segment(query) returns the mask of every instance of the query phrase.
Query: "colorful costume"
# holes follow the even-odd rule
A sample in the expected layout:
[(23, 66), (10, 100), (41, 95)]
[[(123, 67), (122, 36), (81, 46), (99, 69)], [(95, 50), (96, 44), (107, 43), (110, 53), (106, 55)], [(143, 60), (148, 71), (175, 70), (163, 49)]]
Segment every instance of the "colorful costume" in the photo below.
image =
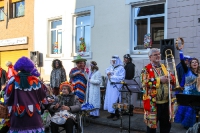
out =
[[(158, 118), (158, 113), (163, 113), (165, 116), (164, 120), (169, 123), (166, 123), (166, 125), (162, 125), (162, 127), (164, 126), (168, 126), (169, 129), (165, 129), (170, 131), (171, 125), (169, 121), (169, 115), (171, 115), (173, 119), (173, 114), (169, 114), (169, 110), (168, 112), (169, 106), (169, 98), (168, 100), (169, 93), (168, 88), (168, 84), (161, 84), (160, 81), (160, 76), (167, 76), (167, 70), (163, 64), (156, 66), (155, 65), (150, 63), (151, 64), (146, 65), (141, 74), (141, 80), (144, 92), (143, 98), (144, 108), (144, 120), (148, 127), (152, 129), (158, 128), (157, 127), (157, 121), (161, 118)], [(165, 110), (166, 112), (157, 112), (159, 107), (162, 106), (166, 108)], [(174, 84), (175, 80), (174, 76), (172, 74), (171, 76), (171, 84)], [(160, 122), (160, 128), (162, 123), (163, 124), (164, 123)]]
[[(187, 94), (189, 95), (191, 94), (196, 95), (200, 95), (200, 92), (197, 91), (196, 84), (196, 79), (198, 76), (198, 75), (191, 71), (192, 70), (188, 67), (186, 65), (183, 59), (184, 57), (183, 58), (183, 54), (181, 51), (180, 54), (181, 63), (183, 67), (185, 74), (185, 85), (184, 89), (183, 94)], [(191, 127), (195, 124), (196, 120), (196, 113), (194, 109), (188, 106), (179, 106), (175, 117), (175, 122), (180, 123), (185, 127)]]
[(41, 114), (40, 103), (45, 97), (45, 93), (43, 89), (41, 89), (41, 83), (37, 78), (37, 77), (31, 75), (32, 70), (34, 69), (34, 65), (32, 61), (26, 57), (21, 57), (16, 63), (14, 67), (15, 71), (21, 71), (15, 76), (10, 79), (7, 86), (6, 87), (6, 93), (4, 97), (5, 103), (8, 107), (10, 118), (10, 128), (9, 132), (12, 133), (30, 133), (35, 132), (40, 133), (44, 133), (44, 131), (40, 114)]
[[(83, 73), (78, 74), (75, 76), (71, 78), (70, 79), (70, 84), (71, 82), (74, 87), (74, 94), (78, 96), (79, 97), (79, 101), (82, 103), (84, 102), (85, 96), (87, 85), (87, 80), (84, 73), (85, 73), (83, 69), (82, 72)], [(71, 75), (75, 73), (80, 71), (80, 68), (79, 70), (76, 66), (75, 68), (71, 69), (70, 74)]]
[(14, 69), (13, 64), (12, 66), (12, 62), (8, 61), (6, 64), (6, 65), (8, 68), (7, 76), (8, 78), (9, 79), (15, 75), (17, 75), (17, 73)]
[[(84, 69), (86, 68), (81, 68), (83, 69), (76, 67), (74, 68), (72, 68), (69, 74), (70, 79), (70, 83), (73, 85), (74, 89), (73, 91), (75, 95), (77, 95), (79, 98), (79, 100), (82, 104), (83, 103), (85, 99), (85, 95), (87, 86), (87, 80), (86, 76), (87, 74), (85, 70)], [(75, 62), (73, 63), (82, 62), (86, 62), (87, 60), (83, 58), (82, 59), (80, 55), (78, 55), (76, 59), (71, 62)], [(82, 72), (80, 74), (76, 74), (77, 72), (81, 72), (80, 71)]]

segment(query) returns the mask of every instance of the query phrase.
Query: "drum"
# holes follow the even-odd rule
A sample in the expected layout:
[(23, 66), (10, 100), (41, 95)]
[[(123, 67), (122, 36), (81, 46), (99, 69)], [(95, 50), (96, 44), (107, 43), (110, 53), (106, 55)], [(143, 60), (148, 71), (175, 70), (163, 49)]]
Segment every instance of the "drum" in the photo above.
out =
[(112, 107), (115, 109), (120, 109), (125, 111), (129, 111), (129, 107), (130, 107), (128, 103), (114, 103)]
[(118, 103), (118, 109), (123, 109), (123, 104), (122, 103)]
[(112, 107), (115, 109), (118, 109), (118, 103), (114, 103)]
[(123, 108), (125, 111), (129, 111), (129, 104), (125, 103), (123, 104)]

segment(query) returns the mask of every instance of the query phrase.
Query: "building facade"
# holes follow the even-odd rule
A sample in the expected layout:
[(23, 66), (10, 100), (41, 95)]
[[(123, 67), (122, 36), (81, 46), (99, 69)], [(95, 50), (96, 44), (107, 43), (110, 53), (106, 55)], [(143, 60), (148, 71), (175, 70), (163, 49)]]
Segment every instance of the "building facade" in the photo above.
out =
[(34, 38), (33, 34), (34, 26), (34, 14), (33, 16), (34, 8), (34, 1), (32, 0), (0, 0), (0, 63), (1, 67), (7, 70), (5, 63), (6, 61), (10, 61), (14, 64), (20, 56), (25, 56), (29, 57), (29, 52), (33, 50), (33, 44)]
[[(65, 0), (60, 0), (57, 2), (50, 0), (44, 10), (40, 11), (46, 3), (42, 1), (35, 0), (35, 10), (34, 15), (35, 19), (34, 32), (34, 50), (41, 52), (44, 56), (44, 65), (42, 74), (48, 81), (50, 74), (52, 61), (56, 58), (62, 60), (67, 74), (74, 65), (71, 61), (79, 54), (88, 60), (95, 60), (98, 64), (101, 74), (105, 76), (105, 70), (110, 64), (111, 55), (119, 55), (122, 60), (123, 55), (129, 53), (133, 59), (136, 66), (136, 76), (139, 76), (141, 70), (149, 61), (148, 54), (149, 48), (144, 47), (144, 36), (149, 33), (151, 37), (154, 48), (160, 48), (160, 40), (166, 39), (170, 39), (174, 40), (178, 37), (182, 37), (185, 41), (185, 45), (183, 50), (185, 54), (199, 58), (198, 49), (200, 27), (199, 22), (200, 4), (200, 0), (172, 0), (174, 1), (166, 0), (123, 0), (118, 1), (114, 0), (103, 0), (99, 1), (95, 0), (76, 0), (65, 3)], [(140, 106), (140, 102), (137, 94), (132, 94), (134, 106)], [(179, 62), (178, 52), (175, 48), (174, 53), (177, 63)]]

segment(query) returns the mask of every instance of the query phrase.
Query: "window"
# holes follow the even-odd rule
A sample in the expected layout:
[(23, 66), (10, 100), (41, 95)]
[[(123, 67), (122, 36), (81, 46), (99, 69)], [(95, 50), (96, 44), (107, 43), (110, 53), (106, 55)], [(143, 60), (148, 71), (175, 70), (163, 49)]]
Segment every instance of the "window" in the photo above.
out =
[[(23, 1), (13, 0), (10, 8), (10, 18), (12, 18), (21, 17), (25, 15), (25, 1)], [(19, 2), (14, 2), (17, 1)]]
[(50, 36), (51, 50), (50, 48), (51, 52), (49, 53), (54, 54), (61, 54), (62, 52), (62, 26), (61, 28), (62, 24), (62, 20), (60, 19), (56, 20), (54, 20), (50, 21)]
[(78, 16), (74, 19), (76, 19), (75, 34), (75, 51), (76, 53), (83, 52), (89, 52), (90, 50), (90, 35), (91, 31), (90, 14), (85, 14), (83, 15)]
[(4, 11), (3, 13), (4, 9), (3, 7), (0, 7), (0, 21), (4, 20)]
[(151, 34), (152, 47), (157, 48), (161, 47), (160, 46), (160, 40), (163, 39), (164, 39), (165, 23), (164, 24), (165, 18), (165, 4), (159, 4), (157, 5), (153, 5), (136, 7), (132, 8), (133, 14), (132, 12), (133, 19), (132, 28), (133, 26), (132, 39), (132, 43), (133, 45), (132, 50), (145, 49), (144, 44), (144, 36), (149, 33)]

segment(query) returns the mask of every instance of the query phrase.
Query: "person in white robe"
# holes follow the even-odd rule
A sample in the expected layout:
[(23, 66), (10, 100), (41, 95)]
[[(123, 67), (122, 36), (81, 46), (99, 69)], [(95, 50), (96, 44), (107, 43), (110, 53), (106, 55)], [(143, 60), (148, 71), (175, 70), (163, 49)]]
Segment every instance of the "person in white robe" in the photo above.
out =
[(90, 112), (91, 117), (94, 119), (99, 117), (100, 101), (101, 103), (100, 98), (100, 85), (102, 81), (101, 75), (98, 69), (97, 63), (95, 61), (91, 61), (90, 65), (91, 67), (91, 72), (89, 73), (88, 80), (88, 88), (86, 93), (89, 95), (85, 97), (89, 98), (87, 99), (89, 100), (85, 100), (94, 106), (94, 108), (97, 108), (94, 111)]
[(118, 83), (124, 80), (125, 76), (125, 70), (123, 64), (123, 63), (120, 59), (118, 55), (113, 55), (111, 61), (111, 66), (106, 69), (106, 73), (108, 80), (106, 90), (105, 100), (104, 105), (104, 110), (109, 110), (107, 111), (111, 114), (107, 117), (108, 119), (112, 118), (113, 120), (114, 121), (119, 119), (119, 111), (114, 109), (113, 106), (114, 103), (121, 102), (121, 93), (119, 91), (121, 90), (122, 86), (122, 84), (116, 84), (114, 83)]

